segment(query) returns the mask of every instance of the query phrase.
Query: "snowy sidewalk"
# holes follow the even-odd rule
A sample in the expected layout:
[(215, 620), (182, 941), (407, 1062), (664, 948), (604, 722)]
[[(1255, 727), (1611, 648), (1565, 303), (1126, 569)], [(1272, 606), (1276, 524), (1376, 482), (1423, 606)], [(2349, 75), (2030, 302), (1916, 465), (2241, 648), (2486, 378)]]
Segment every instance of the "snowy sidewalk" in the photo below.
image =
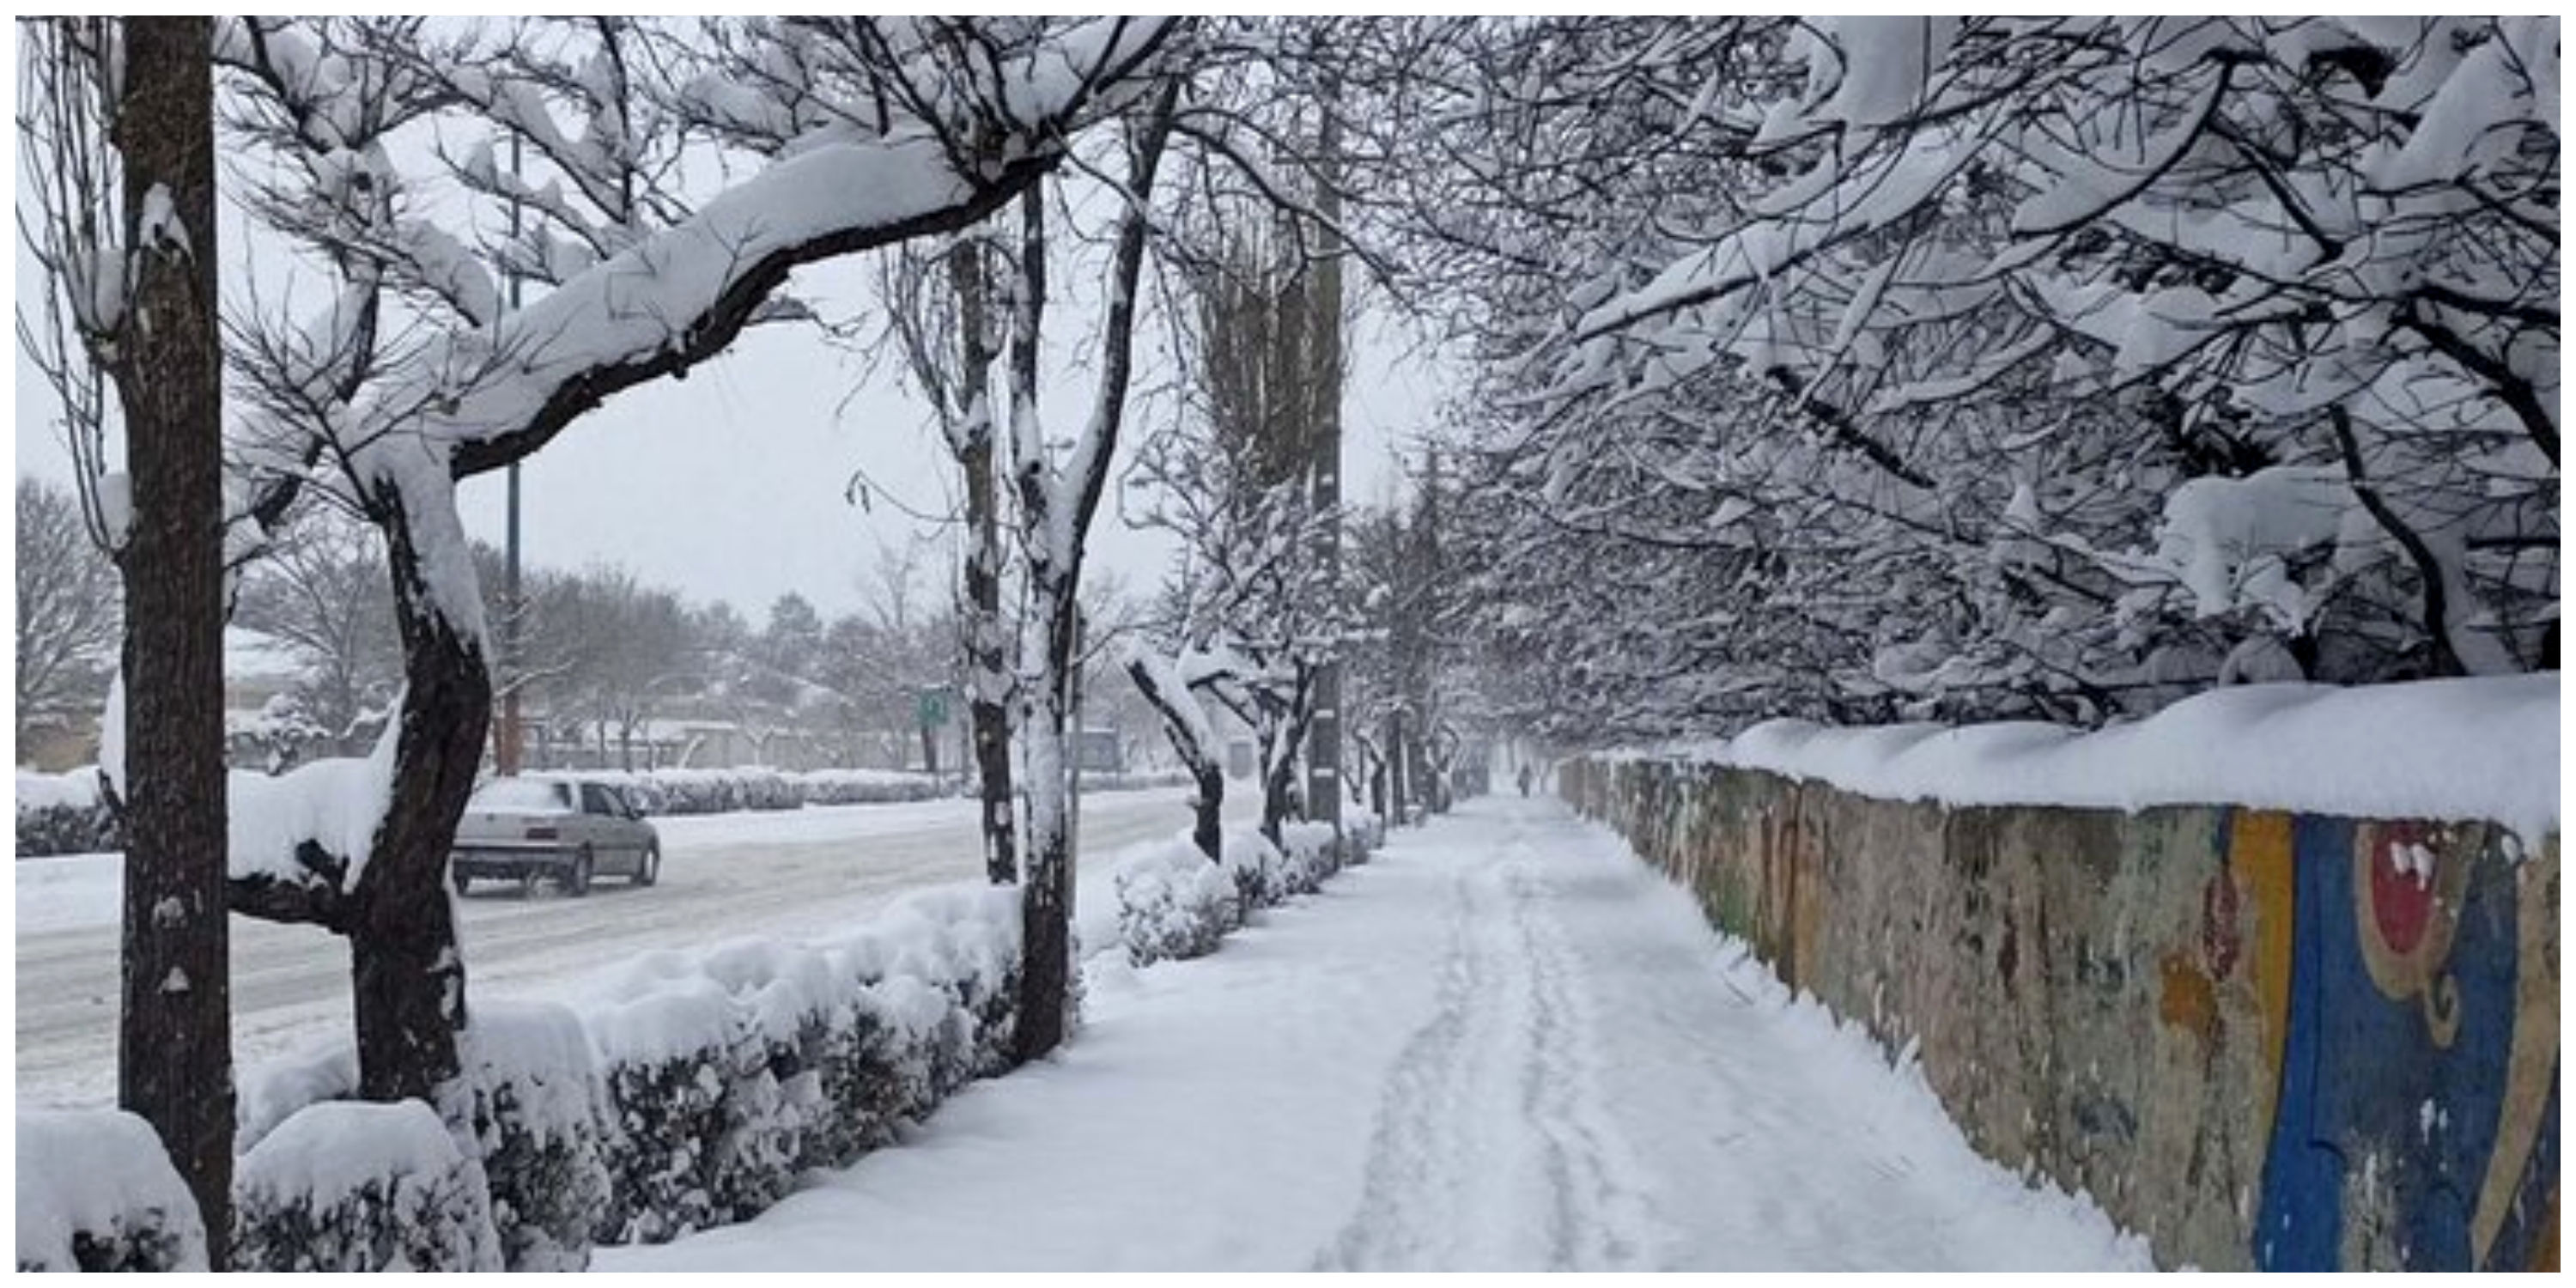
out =
[(962, 1092), (908, 1141), (816, 1182), (754, 1222), (651, 1248), (602, 1250), (600, 1269), (935, 1269), (2148, 1268), (2144, 1245), (2118, 1236), (2091, 1205), (2033, 1190), (1972, 1153), (1918, 1079), (1889, 1071), (1873, 1046), (1811, 1005), (1792, 1005), (1769, 975), (1709, 932), (1690, 900), (1630, 856), (1621, 842), (1547, 802), (1493, 799), (1394, 839), (1378, 859), (1229, 940), (1215, 957), (1138, 971), (1095, 957), (1087, 1028), (1059, 1059)]

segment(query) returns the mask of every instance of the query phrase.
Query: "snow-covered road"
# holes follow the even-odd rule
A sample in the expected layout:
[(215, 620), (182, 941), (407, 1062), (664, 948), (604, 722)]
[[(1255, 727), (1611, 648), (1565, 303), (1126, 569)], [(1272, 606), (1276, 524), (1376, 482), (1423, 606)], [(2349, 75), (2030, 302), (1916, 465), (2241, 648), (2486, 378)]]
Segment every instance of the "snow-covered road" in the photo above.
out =
[(1229, 940), (1215, 957), (1132, 972), (1112, 956), (1093, 959), (1088, 1027), (1059, 1058), (965, 1090), (901, 1145), (825, 1176), (754, 1222), (651, 1248), (602, 1250), (602, 1269), (928, 1269), (2149, 1268), (2146, 1250), (2082, 1200), (2035, 1190), (1972, 1152), (1924, 1085), (1709, 931), (1689, 898), (1633, 859), (1618, 840), (1545, 802), (1482, 800), (1422, 831), (1400, 834), (1377, 860)]
[[(480, 889), (460, 902), (469, 978), (481, 996), (564, 996), (598, 969), (644, 952), (755, 934), (799, 937), (850, 924), (909, 888), (977, 878), (982, 868), (973, 801), (936, 801), (656, 819), (666, 852), (659, 885), (641, 891), (604, 877), (588, 898), (522, 897), (513, 886)], [(16, 1090), (21, 1105), (98, 1106), (113, 1101), (120, 856), (90, 855), (16, 862)], [(245, 1066), (348, 1033), (347, 955), (337, 939), (310, 927), (272, 925), (236, 918), (231, 929), (235, 1059)], [(1082, 820), (1083, 888), (1078, 894), (1087, 942), (1108, 943), (1115, 925), (1103, 859), (1122, 846), (1187, 827), (1186, 789), (1086, 795)]]

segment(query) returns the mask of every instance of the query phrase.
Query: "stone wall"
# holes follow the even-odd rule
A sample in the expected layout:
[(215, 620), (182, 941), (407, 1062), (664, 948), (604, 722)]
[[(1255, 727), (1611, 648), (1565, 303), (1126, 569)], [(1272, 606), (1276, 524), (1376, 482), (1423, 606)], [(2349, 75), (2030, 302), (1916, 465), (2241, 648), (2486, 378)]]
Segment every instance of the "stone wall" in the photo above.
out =
[(2559, 872), (2557, 835), (2533, 849), (2497, 825), (2295, 815), (2217, 805), (2120, 811), (2042, 807), (1957, 808), (1879, 800), (1763, 772), (1659, 760), (1586, 760), (1560, 769), (1563, 794), (1696, 894), (1715, 926), (1746, 941), (1788, 982), (1865, 1024), (1892, 1053), (1909, 1051), (1973, 1144), (1989, 1157), (2089, 1192), (2118, 1223), (2148, 1236), (2163, 1263), (2212, 1269), (2553, 1268), (2557, 1265)]

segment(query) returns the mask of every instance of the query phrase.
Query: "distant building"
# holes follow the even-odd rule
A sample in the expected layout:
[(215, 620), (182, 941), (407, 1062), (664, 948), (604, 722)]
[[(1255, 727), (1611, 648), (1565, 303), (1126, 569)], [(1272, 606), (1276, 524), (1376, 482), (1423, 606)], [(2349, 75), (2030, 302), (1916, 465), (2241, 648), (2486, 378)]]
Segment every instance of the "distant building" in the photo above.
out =
[(1122, 736), (1119, 730), (1112, 728), (1087, 728), (1081, 731), (1077, 755), (1079, 768), (1085, 773), (1124, 773), (1126, 766)]

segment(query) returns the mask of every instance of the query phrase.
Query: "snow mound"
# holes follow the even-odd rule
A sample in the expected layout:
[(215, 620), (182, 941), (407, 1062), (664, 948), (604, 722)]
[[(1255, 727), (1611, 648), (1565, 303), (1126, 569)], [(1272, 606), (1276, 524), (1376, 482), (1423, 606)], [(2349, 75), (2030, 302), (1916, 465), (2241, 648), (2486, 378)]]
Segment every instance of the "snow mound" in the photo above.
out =
[(498, 1270), (503, 1265), (481, 1167), (461, 1153), (435, 1110), (417, 1100), (386, 1104), (332, 1100), (308, 1106), (289, 1117), (239, 1160), (235, 1188), (238, 1261), (246, 1268), (295, 1271)]
[(20, 1270), (205, 1270), (208, 1265), (206, 1236), (197, 1208), (151, 1127), (137, 1116), (118, 1110), (22, 1111), (16, 1117), (16, 1267)]

